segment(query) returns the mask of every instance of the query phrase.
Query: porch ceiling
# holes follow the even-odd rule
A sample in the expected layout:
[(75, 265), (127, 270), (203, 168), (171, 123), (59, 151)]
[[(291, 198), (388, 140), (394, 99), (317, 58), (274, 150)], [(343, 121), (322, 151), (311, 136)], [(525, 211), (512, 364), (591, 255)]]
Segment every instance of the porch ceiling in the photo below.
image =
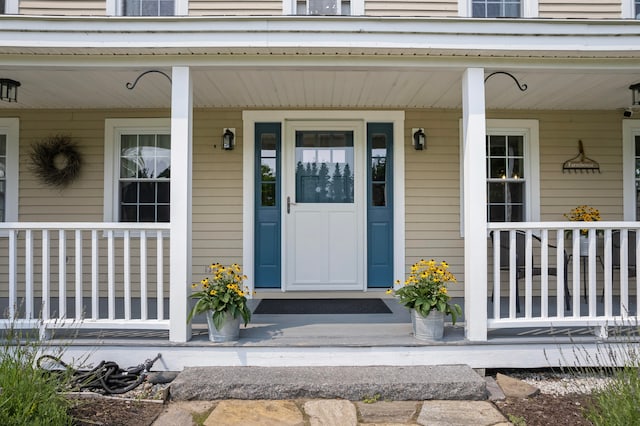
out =
[[(262, 68), (254, 67), (193, 67), (194, 107), (248, 108), (461, 108), (461, 79), (464, 67), (436, 68), (402, 67), (349, 67), (346, 57), (343, 67), (296, 66)], [(21, 82), (17, 103), (0, 102), (0, 110), (14, 109), (115, 108), (170, 108), (171, 87), (168, 80), (160, 74), (148, 74), (141, 79), (134, 90), (127, 89), (124, 84), (134, 81), (141, 72), (154, 68), (74, 68), (0, 67), (0, 78), (11, 78)], [(640, 73), (633, 69), (607, 70), (596, 69), (534, 69), (523, 66), (515, 68), (485, 68), (486, 76), (495, 71), (509, 71), (529, 88), (521, 92), (512, 79), (505, 75), (495, 75), (485, 83), (487, 109), (587, 109), (608, 110), (628, 107), (632, 101), (628, 86), (640, 81)], [(158, 68), (170, 75), (170, 67)]]

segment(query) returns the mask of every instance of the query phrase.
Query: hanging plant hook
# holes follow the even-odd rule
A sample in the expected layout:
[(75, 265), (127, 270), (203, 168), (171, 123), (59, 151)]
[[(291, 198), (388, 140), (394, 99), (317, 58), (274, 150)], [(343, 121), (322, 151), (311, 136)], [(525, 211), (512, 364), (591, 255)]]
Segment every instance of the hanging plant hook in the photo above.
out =
[(126, 84), (126, 88), (130, 90), (133, 90), (136, 86), (139, 80), (144, 76), (150, 73), (158, 73), (163, 75), (168, 79), (170, 83), (172, 82), (171, 78), (165, 72), (158, 70), (149, 70), (142, 73), (137, 77), (133, 83), (131, 82), (127, 82)]
[(508, 76), (511, 77), (521, 91), (526, 91), (528, 88), (527, 84), (523, 83), (522, 85), (516, 78), (516, 77), (509, 73), (504, 71), (497, 71), (492, 73), (485, 77), (484, 82), (486, 83), (487, 80), (491, 77), (498, 74), (503, 74)]

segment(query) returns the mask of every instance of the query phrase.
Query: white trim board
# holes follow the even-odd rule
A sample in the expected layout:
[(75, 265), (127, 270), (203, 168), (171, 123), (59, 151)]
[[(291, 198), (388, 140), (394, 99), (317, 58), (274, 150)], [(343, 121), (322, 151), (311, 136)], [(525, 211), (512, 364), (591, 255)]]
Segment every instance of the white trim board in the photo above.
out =
[(6, 158), (5, 171), (6, 175), (5, 214), (5, 222), (17, 222), (19, 218), (18, 212), (19, 208), (19, 182), (19, 118), (0, 118), (0, 134), (6, 134)]
[[(243, 150), (243, 267), (245, 271), (253, 271), (255, 267), (254, 258), (254, 230), (255, 222), (254, 207), (254, 193), (255, 189), (253, 164), (255, 152), (255, 123), (280, 122), (284, 137), (285, 120), (345, 120), (371, 122), (393, 122), (394, 136), (394, 225), (394, 276), (404, 277), (405, 261), (405, 209), (404, 186), (404, 111), (359, 111), (355, 110), (325, 111), (309, 111), (301, 110), (279, 111), (265, 111), (243, 111), (243, 132), (244, 138), (242, 142)], [(253, 291), (254, 285), (251, 275), (245, 284)]]

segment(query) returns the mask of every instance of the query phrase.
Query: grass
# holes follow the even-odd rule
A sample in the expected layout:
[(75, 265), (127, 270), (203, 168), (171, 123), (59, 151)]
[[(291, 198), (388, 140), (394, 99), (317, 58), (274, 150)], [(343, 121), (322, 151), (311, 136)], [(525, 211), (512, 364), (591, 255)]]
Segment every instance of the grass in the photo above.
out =
[(49, 374), (46, 370), (37, 367), (36, 362), (41, 352), (41, 344), (35, 335), (24, 334), (11, 328), (0, 332), (3, 340), (0, 349), (0, 425), (7, 426), (72, 425), (72, 418), (68, 413), (69, 403), (65, 396), (59, 393), (61, 376)]

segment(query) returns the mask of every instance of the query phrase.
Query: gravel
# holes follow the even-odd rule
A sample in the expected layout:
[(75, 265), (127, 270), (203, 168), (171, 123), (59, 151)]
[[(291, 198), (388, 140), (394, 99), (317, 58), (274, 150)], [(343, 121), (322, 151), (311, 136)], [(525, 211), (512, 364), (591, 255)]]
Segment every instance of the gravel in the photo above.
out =
[(606, 384), (610, 382), (611, 378), (592, 372), (583, 372), (577, 371), (568, 373), (564, 373), (551, 371), (538, 371), (515, 370), (503, 373), (523, 381), (526, 383), (536, 387), (544, 394), (556, 395), (579, 394), (589, 394), (594, 391), (603, 389)]

